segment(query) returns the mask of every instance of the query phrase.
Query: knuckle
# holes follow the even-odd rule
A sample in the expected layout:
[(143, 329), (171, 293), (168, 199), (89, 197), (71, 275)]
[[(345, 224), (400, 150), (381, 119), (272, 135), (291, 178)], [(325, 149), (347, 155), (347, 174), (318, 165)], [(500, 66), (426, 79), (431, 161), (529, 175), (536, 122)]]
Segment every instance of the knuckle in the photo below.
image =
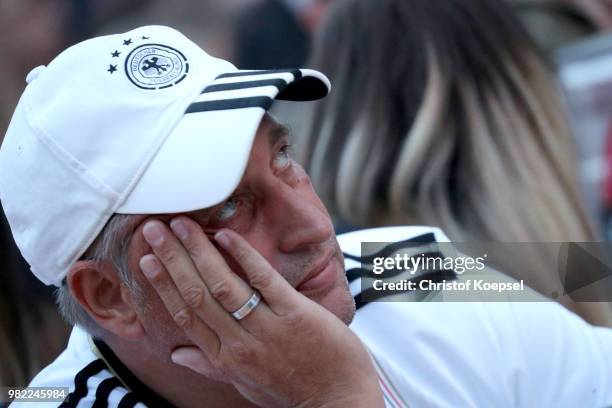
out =
[(161, 260), (165, 263), (168, 264), (172, 264), (176, 262), (178, 255), (176, 251), (173, 247), (167, 245), (163, 245), (157, 249), (156, 253)]
[(234, 360), (242, 364), (248, 364), (253, 363), (256, 359), (256, 355), (255, 350), (248, 346), (242, 341), (235, 341), (230, 344), (229, 349), (231, 353)]
[(272, 275), (268, 271), (264, 270), (252, 271), (250, 278), (249, 276), (249, 281), (252, 286), (259, 289), (266, 288), (270, 286), (272, 282)]
[(193, 238), (192, 234), (189, 235), (182, 240), (182, 243), (186, 250), (192, 255), (197, 253), (200, 251), (200, 247), (198, 242), (199, 241)]
[(173, 319), (178, 326), (182, 328), (187, 328), (191, 327), (193, 320), (193, 316), (190, 310), (186, 309), (187, 308), (183, 308), (173, 313)]
[(222, 303), (228, 300), (231, 293), (229, 283), (225, 280), (221, 280), (211, 285), (210, 290), (211, 295), (218, 301)]
[(234, 255), (235, 259), (240, 263), (241, 263), (247, 260), (249, 256), (249, 253), (247, 249), (243, 247), (238, 247), (240, 248), (236, 248)]
[(298, 329), (303, 330), (306, 325), (305, 318), (304, 314), (300, 313), (296, 313), (294, 312), (286, 315), (284, 318), (287, 325), (290, 330), (296, 330)]
[(197, 286), (192, 286), (183, 290), (183, 297), (187, 306), (193, 309), (198, 308), (203, 305), (204, 301), (204, 288)]

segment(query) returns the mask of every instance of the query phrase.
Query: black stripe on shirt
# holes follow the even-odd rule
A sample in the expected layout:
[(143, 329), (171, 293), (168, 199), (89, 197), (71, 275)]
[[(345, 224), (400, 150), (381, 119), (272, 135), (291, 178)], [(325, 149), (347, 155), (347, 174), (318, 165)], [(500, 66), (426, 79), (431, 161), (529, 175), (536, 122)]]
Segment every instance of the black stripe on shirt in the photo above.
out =
[(219, 100), (195, 102), (189, 106), (185, 113), (185, 114), (209, 111), (226, 110), (247, 108), (254, 107), (259, 107), (268, 110), (272, 104), (273, 100), (272, 98), (265, 96), (259, 96), (257, 97), (251, 97)]
[(259, 87), (270, 86), (274, 86), (278, 89), (281, 90), (287, 86), (287, 82), (282, 79), (275, 78), (275, 79), (258, 80), (250, 81), (238, 82), (230, 83), (214, 84), (207, 86), (202, 92), (202, 94), (214, 92), (233, 90), (254, 88)]
[(128, 388), (137, 396), (138, 400), (137, 402), (141, 402), (149, 407), (162, 408), (174, 408), (173, 405), (143, 383), (134, 375), (102, 340), (98, 339), (93, 339), (94, 343), (104, 358), (112, 369)]
[(75, 388), (73, 392), (69, 393), (67, 399), (58, 408), (72, 408), (76, 407), (80, 400), (86, 396), (88, 392), (87, 383), (88, 379), (96, 375), (107, 367), (103, 361), (104, 360), (99, 359), (93, 361), (76, 374), (74, 382)]
[(129, 392), (122, 398), (117, 408), (133, 408), (139, 401), (137, 397), (133, 392)]
[(422, 235), (401, 241), (391, 243), (380, 250), (376, 253), (364, 256), (358, 256), (346, 253), (343, 253), (344, 257), (359, 262), (367, 264), (372, 264), (375, 258), (382, 257), (387, 257), (400, 249), (416, 247), (433, 243), (436, 243), (435, 237), (433, 233), (422, 234)]
[(104, 380), (98, 385), (96, 392), (96, 398), (92, 408), (108, 408), (108, 398), (110, 394), (114, 389), (118, 387), (123, 387), (119, 379), (115, 377), (111, 377)]

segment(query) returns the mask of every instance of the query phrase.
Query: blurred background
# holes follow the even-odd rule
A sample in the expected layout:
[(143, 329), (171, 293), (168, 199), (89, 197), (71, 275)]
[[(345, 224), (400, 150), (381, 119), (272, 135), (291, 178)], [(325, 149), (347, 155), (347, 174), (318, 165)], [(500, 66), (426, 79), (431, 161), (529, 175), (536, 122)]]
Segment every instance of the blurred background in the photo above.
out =
[[(141, 25), (162, 24), (179, 29), (212, 55), (230, 60), (239, 68), (250, 69), (298, 67), (308, 65), (312, 39), (330, 7), (335, 0), (0, 0), (0, 141), (7, 127), (14, 108), (25, 85), (25, 77), (32, 68), (48, 63), (64, 48), (92, 36), (125, 31)], [(612, 238), (612, 33), (612, 0), (506, 0), (510, 7), (553, 66), (578, 150), (578, 163), (582, 193), (592, 219), (601, 237)], [(55, 311), (51, 289), (43, 286), (32, 277), (13, 242), (3, 214), (0, 224), (0, 385), (23, 386), (64, 348), (69, 329)], [(277, 116), (292, 127), (298, 144), (307, 119), (286, 103), (277, 103), (273, 109)], [(351, 228), (338, 220), (339, 229)]]

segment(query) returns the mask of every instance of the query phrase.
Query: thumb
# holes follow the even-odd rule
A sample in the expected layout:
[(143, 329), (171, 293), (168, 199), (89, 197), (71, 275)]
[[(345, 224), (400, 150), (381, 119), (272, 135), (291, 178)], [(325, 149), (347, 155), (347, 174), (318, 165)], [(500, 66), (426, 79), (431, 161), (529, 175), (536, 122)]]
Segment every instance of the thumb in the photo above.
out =
[(174, 350), (171, 354), (171, 360), (176, 364), (188, 368), (197, 373), (217, 381), (221, 380), (222, 382), (224, 376), (217, 370), (206, 355), (197, 347), (186, 346), (184, 347), (180, 347)]

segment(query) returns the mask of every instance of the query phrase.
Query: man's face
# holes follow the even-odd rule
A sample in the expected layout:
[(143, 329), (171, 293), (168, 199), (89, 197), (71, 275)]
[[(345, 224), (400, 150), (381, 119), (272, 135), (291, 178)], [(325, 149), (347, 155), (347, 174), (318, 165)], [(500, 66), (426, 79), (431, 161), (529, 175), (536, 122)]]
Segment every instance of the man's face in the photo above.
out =
[[(316, 194), (304, 169), (289, 156), (289, 134), (285, 128), (266, 115), (258, 130), (245, 173), (240, 184), (229, 198), (215, 207), (192, 212), (186, 214), (198, 222), (206, 232), (213, 233), (222, 228), (229, 228), (239, 233), (270, 262), (273, 267), (293, 286), (304, 295), (320, 304), (348, 324), (352, 319), (354, 312), (354, 303), (349, 291), (344, 271), (342, 254), (337, 242), (329, 214)], [(152, 252), (142, 237), (142, 229), (145, 222), (153, 218), (168, 222), (176, 215), (144, 216), (133, 235), (128, 252), (130, 268), (143, 292), (140, 314), (141, 321), (150, 338), (159, 344), (154, 346), (161, 352), (168, 353), (173, 347), (189, 343), (168, 313), (159, 298), (138, 267), (138, 261), (144, 254)], [(236, 263), (222, 252), (223, 256), (234, 271), (244, 278), (244, 274)]]

